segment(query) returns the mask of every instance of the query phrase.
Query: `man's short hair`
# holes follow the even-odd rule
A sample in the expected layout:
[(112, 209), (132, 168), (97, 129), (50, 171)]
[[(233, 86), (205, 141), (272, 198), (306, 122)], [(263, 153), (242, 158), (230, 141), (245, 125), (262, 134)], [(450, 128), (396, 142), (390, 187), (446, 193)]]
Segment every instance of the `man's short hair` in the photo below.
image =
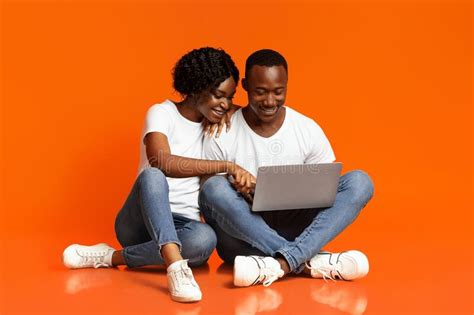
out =
[(249, 56), (246, 61), (245, 70), (245, 76), (247, 77), (250, 70), (254, 65), (271, 67), (272, 66), (283, 66), (288, 74), (288, 67), (287, 63), (285, 59), (281, 54), (276, 51), (269, 49), (262, 49), (257, 51), (256, 51)]

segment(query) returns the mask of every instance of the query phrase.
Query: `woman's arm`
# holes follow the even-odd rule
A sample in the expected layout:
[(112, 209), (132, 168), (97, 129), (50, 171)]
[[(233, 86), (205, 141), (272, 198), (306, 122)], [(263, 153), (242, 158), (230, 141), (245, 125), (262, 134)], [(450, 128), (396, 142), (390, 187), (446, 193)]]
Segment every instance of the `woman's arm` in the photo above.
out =
[(168, 177), (183, 178), (223, 172), (228, 172), (232, 163), (225, 161), (212, 161), (188, 158), (171, 154), (167, 136), (159, 132), (150, 132), (145, 137), (144, 142), (145, 142), (147, 158), (151, 166), (159, 168)]
[(255, 178), (249, 173), (235, 163), (227, 161), (193, 159), (175, 155), (172, 155), (170, 149), (167, 137), (163, 134), (159, 132), (150, 132), (145, 137), (146, 154), (149, 162), (152, 167), (158, 167), (168, 177), (181, 178), (208, 175), (213, 175), (217, 173), (227, 173), (234, 176), (238, 185), (249, 190), (251, 189)]

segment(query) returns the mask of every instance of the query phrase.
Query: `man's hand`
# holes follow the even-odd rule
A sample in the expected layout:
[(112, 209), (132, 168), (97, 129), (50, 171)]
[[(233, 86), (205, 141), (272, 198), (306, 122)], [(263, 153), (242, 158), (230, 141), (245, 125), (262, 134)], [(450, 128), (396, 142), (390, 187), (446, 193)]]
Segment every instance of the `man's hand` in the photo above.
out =
[(253, 198), (254, 194), (252, 193), (247, 193), (249, 194), (243, 193), (241, 191), (241, 193), (243, 197), (249, 204), (253, 204)]

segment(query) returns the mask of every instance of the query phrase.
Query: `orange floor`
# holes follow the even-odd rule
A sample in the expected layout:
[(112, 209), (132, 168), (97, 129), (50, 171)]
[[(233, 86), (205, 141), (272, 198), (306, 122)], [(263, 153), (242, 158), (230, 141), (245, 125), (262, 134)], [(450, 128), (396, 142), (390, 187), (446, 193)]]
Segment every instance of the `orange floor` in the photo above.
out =
[(0, 289), (0, 314), (173, 314), (186, 315), (209, 314), (385, 314), (472, 314), (473, 275), (472, 256), (458, 252), (451, 252), (447, 249), (439, 252), (413, 251), (401, 247), (393, 251), (372, 251), (368, 245), (364, 247), (371, 264), (371, 270), (367, 278), (351, 282), (336, 282), (296, 277), (291, 277), (275, 282), (269, 287), (234, 288), (232, 284), (232, 267), (223, 264), (214, 252), (208, 265), (193, 270), (203, 292), (203, 301), (188, 305), (173, 302), (168, 296), (164, 269), (159, 267), (136, 269), (99, 269), (67, 270), (61, 263), (61, 246), (53, 237), (45, 238), (37, 237), (28, 239), (18, 239), (3, 244), (2, 279)]

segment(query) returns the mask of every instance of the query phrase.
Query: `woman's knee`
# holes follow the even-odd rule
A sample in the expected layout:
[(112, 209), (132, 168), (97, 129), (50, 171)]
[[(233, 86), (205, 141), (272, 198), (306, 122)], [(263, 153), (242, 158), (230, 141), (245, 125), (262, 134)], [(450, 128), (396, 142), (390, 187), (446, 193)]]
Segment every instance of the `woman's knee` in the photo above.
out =
[(217, 243), (217, 238), (215, 232), (208, 224), (197, 222), (193, 223), (192, 232), (190, 236), (186, 241), (182, 240), (183, 246), (183, 256), (185, 259), (189, 259), (189, 264), (193, 266), (204, 264), (209, 258), (216, 247)]
[(168, 187), (168, 183), (165, 174), (159, 169), (155, 167), (148, 167), (142, 171), (139, 175), (137, 179), (140, 188), (155, 188), (161, 190), (159, 191), (164, 191), (168, 192), (169, 188)]

